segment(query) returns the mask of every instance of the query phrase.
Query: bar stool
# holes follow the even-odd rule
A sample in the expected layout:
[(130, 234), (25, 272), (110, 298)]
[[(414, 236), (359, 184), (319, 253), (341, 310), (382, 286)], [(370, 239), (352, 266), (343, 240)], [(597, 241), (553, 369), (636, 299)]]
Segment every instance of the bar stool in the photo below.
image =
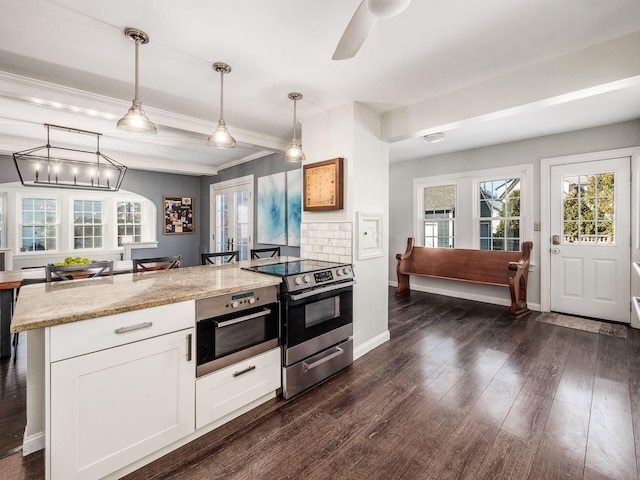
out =
[(250, 252), (251, 259), (268, 258), (281, 256), (280, 253), (280, 247), (269, 247), (271, 248), (251, 249)]
[[(176, 256), (172, 256), (149, 258), (133, 259), (133, 272), (136, 273), (140, 271), (158, 270), (165, 269), (180, 268), (182, 255), (178, 255)], [(166, 264), (160, 268), (157, 264)], [(156, 265), (151, 266), (150, 264), (156, 264)]]
[[(238, 250), (234, 251), (230, 251), (211, 253), (201, 253), (201, 265), (213, 265), (223, 263), (229, 263), (233, 261), (237, 261), (239, 258), (239, 251)], [(222, 260), (219, 263), (218, 260)]]

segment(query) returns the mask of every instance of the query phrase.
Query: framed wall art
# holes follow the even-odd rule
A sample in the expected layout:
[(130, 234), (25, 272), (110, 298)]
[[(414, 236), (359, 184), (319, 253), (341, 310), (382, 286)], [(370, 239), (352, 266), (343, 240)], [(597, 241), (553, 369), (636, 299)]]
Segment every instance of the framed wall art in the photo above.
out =
[(343, 164), (343, 157), (333, 159), (303, 166), (303, 186), (304, 200), (303, 207), (304, 211), (320, 211), (339, 210), (343, 209), (343, 199), (344, 195), (343, 184), (344, 179)]
[(195, 216), (193, 204), (193, 197), (183, 197), (165, 196), (163, 200), (164, 210), (164, 234), (190, 234), (194, 233), (194, 224)]

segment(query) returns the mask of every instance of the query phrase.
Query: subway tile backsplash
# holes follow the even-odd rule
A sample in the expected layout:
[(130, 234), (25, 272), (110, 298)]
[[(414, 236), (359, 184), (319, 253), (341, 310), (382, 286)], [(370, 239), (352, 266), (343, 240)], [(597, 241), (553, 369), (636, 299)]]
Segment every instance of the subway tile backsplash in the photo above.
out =
[(352, 240), (353, 222), (307, 222), (301, 224), (301, 241), (300, 254), (301, 258), (344, 263), (352, 263)]

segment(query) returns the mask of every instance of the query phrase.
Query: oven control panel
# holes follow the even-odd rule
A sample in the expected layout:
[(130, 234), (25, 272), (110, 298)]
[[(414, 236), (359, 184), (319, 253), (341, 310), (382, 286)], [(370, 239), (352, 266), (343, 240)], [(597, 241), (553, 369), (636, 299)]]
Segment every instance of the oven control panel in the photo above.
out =
[(198, 321), (234, 312), (278, 302), (279, 294), (279, 286), (268, 286), (249, 291), (244, 291), (203, 298), (196, 300), (196, 320)]
[(287, 291), (291, 292), (303, 290), (329, 284), (350, 280), (354, 278), (353, 270), (351, 265), (341, 265), (341, 266), (290, 276), (284, 279), (287, 286)]

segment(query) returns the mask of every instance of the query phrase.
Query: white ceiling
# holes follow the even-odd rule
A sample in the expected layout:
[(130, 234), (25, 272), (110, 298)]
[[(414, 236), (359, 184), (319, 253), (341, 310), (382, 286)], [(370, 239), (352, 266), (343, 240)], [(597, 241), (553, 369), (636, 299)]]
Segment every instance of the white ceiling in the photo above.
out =
[[(361, 102), (382, 113), (402, 109), (584, 49), (640, 30), (640, 3), (636, 0), (500, 0), (440, 2), (413, 0), (405, 12), (393, 18), (379, 20), (359, 53), (351, 60), (331, 61), (334, 49), (360, 0), (125, 0), (93, 1), (79, 0), (5, 0), (0, 15), (0, 72), (0, 151), (10, 152), (45, 144), (44, 122), (102, 132), (102, 151), (132, 167), (200, 174), (215, 173), (216, 169), (284, 149), (292, 134), (293, 105), (286, 95), (293, 90), (305, 94), (297, 106), (304, 139), (304, 118), (353, 102)], [(426, 145), (421, 136), (431, 125), (415, 127), (390, 145), (391, 161), (400, 161), (535, 136), (640, 118), (640, 81), (621, 88), (569, 102), (512, 111), (508, 118), (487, 117), (481, 121), (449, 123), (445, 143)], [(133, 43), (121, 33), (125, 27), (137, 27), (150, 35), (150, 43), (140, 47), (140, 97), (146, 112), (158, 128), (158, 136), (143, 136), (117, 131), (115, 125), (133, 99)], [(218, 60), (231, 64), (232, 72), (225, 77), (225, 120), (240, 146), (234, 150), (218, 150), (203, 144), (219, 118), (219, 76), (210, 66)]]

